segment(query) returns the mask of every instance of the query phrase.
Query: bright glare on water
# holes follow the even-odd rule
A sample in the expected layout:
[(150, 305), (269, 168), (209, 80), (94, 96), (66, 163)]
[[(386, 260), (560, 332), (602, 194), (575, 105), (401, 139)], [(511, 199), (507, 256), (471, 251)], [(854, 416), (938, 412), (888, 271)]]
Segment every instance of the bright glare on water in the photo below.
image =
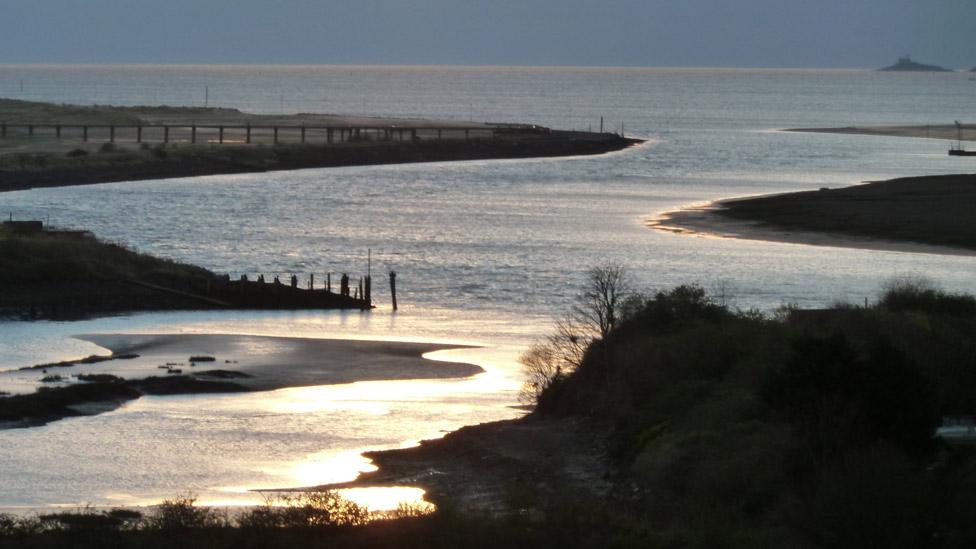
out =
[[(358, 452), (410, 444), (469, 424), (517, 416), (518, 354), (567, 309), (586, 268), (612, 259), (626, 265), (639, 287), (654, 289), (692, 282), (731, 293), (734, 306), (771, 309), (790, 302), (806, 307), (874, 297), (886, 278), (922, 273), (950, 289), (972, 291), (973, 257), (873, 251), (681, 236), (648, 230), (646, 220), (667, 209), (729, 197), (846, 185), (890, 177), (972, 171), (971, 159), (946, 157), (946, 141), (775, 132), (788, 127), (950, 122), (976, 110), (976, 86), (963, 75), (878, 73), (855, 71), (784, 71), (302, 67), (0, 67), (0, 96), (63, 102), (129, 104), (202, 104), (202, 89), (209, 86), (211, 103), (261, 112), (330, 112), (538, 123), (560, 128), (597, 129), (602, 116), (607, 127), (652, 140), (642, 147), (601, 157), (467, 162), (309, 170), (46, 189), (0, 194), (0, 211), (90, 230), (143, 251), (233, 274), (364, 274), (369, 248), (376, 281), (396, 269), (401, 310), (392, 314), (382, 282), (374, 293), (380, 307), (372, 312), (211, 312), (147, 314), (74, 322), (0, 323), (0, 369), (104, 352), (69, 336), (84, 333), (227, 333), (470, 343), (483, 347), (439, 353), (437, 358), (479, 363), (487, 373), (463, 380), (358, 383), (238, 395), (147, 397), (97, 417), (69, 419), (38, 428), (0, 432), (0, 507), (69, 504), (141, 504), (191, 491), (205, 502), (229, 504), (261, 501), (250, 489), (301, 486), (348, 480), (371, 466)], [(25, 81), (23, 94), (10, 83)]]

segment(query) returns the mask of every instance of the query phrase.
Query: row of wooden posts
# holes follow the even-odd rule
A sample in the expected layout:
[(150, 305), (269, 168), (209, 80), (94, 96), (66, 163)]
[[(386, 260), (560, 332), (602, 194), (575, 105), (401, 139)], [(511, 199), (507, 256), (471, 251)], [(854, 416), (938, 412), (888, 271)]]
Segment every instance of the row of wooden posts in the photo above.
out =
[[(218, 132), (216, 142), (222, 145), (225, 141), (225, 133), (231, 130), (244, 131), (244, 144), (252, 143), (253, 133), (259, 131), (272, 131), (273, 143), (278, 144), (285, 133), (293, 138), (297, 135), (300, 143), (308, 142), (311, 133), (325, 134), (325, 143), (360, 141), (372, 138), (383, 141), (415, 141), (420, 139), (420, 132), (424, 132), (425, 138), (444, 139), (446, 133), (460, 138), (462, 131), (464, 140), (472, 139), (472, 135), (488, 134), (493, 138), (496, 132), (494, 128), (481, 126), (473, 127), (439, 127), (405, 128), (394, 126), (364, 126), (360, 127), (334, 126), (200, 125), (124, 125), (102, 124), (10, 124), (0, 121), (0, 138), (11, 137), (19, 128), (21, 136), (26, 131), (27, 137), (35, 137), (38, 130), (48, 130), (48, 134), (60, 139), (69, 130), (80, 131), (82, 142), (90, 141), (90, 130), (108, 129), (108, 142), (114, 143), (122, 129), (134, 130), (135, 143), (142, 143), (151, 131), (155, 131), (157, 139), (164, 143), (170, 143), (172, 130), (189, 130), (191, 143), (197, 143), (198, 131), (209, 130)], [(159, 130), (162, 134), (159, 140)]]
[[(354, 295), (351, 296), (350, 277), (344, 272), (339, 279), (339, 295), (365, 301), (370, 307), (372, 303), (371, 296), (372, 278), (369, 274), (359, 280)], [(396, 293), (396, 271), (389, 271), (389, 278), (392, 308), (395, 312), (398, 308)], [(326, 278), (324, 290), (332, 294), (332, 273), (328, 272)], [(315, 290), (315, 276), (312, 272), (307, 279), (307, 290)], [(292, 275), (290, 279), (290, 287), (298, 290), (299, 284), (297, 275)], [(257, 283), (266, 283), (263, 273), (259, 274), (256, 279)], [(242, 274), (239, 280), (243, 283), (249, 282), (247, 274)], [(275, 275), (272, 284), (281, 284), (279, 277)], [(241, 284), (241, 291), (244, 291), (245, 285)]]

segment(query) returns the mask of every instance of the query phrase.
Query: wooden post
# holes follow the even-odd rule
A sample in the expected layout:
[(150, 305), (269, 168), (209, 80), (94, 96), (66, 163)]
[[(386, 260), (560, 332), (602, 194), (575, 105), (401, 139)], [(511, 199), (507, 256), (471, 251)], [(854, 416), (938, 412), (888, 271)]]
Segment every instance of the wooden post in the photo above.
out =
[(56, 125), (55, 130), (56, 128), (56, 138), (60, 139), (61, 137), (61, 125)]
[(329, 272), (325, 275), (327, 276), (326, 281), (326, 291), (330, 293), (331, 293), (331, 272)]
[(246, 143), (249, 144), (251, 143), (251, 128), (249, 122), (246, 127)]
[(327, 143), (332, 145), (333, 141), (333, 129), (331, 128), (327, 128), (326, 132), (327, 138)]
[(191, 129), (191, 143), (194, 144), (196, 143), (196, 126), (192, 124)]
[(396, 272), (390, 270), (389, 275), (392, 305), (393, 311), (397, 311), (398, 305), (397, 307), (396, 286)]
[(361, 277), (358, 282), (357, 297), (358, 298), (363, 299), (364, 297), (364, 290), (363, 281)]
[(88, 141), (88, 126), (86, 125), (84, 126), (83, 127), (83, 141), (86, 142)]
[(142, 141), (142, 125), (138, 125), (137, 128), (137, 143), (141, 143)]
[(411, 140), (413, 141), (417, 141), (418, 139), (417, 128), (416, 130), (415, 128), (411, 130)]
[(440, 140), (442, 139), (442, 129), (439, 128), (437, 131), (437, 139)]
[(310, 273), (309, 278), (308, 285), (308, 289), (310, 290), (314, 290), (314, 273)]
[(224, 138), (224, 127), (220, 125), (219, 130), (219, 138), (218, 140), (220, 144), (223, 144)]
[(169, 139), (169, 127), (168, 125), (164, 125), (164, 141), (163, 139), (164, 144), (168, 143)]
[(278, 140), (279, 130), (277, 126), (276, 125), (273, 129), (273, 143), (277, 145), (278, 144)]
[(29, 136), (33, 136), (34, 134), (34, 126), (32, 125), (28, 125), (28, 134)]
[(301, 128), (301, 143), (305, 143), (306, 141), (306, 129), (304, 125)]
[(115, 127), (114, 125), (110, 125), (110, 143), (114, 143), (115, 139)]
[(604, 133), (604, 118), (602, 115), (600, 118), (600, 132), (601, 134)]
[(365, 278), (364, 293), (364, 299), (366, 302), (367, 307), (372, 308), (371, 295), (371, 276), (367, 275)]
[(465, 129), (465, 141), (469, 140), (469, 134), (470, 130), (469, 129)]

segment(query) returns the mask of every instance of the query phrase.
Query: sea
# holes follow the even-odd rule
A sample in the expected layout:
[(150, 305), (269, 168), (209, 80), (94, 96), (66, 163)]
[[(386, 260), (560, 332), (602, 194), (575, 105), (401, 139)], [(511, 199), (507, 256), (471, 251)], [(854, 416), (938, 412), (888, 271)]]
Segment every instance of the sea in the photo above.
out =
[[(123, 315), (76, 322), (0, 322), (0, 370), (107, 352), (73, 335), (97, 333), (219, 333), (462, 343), (474, 348), (433, 353), (430, 357), (479, 364), (486, 373), (460, 380), (367, 382), (234, 395), (146, 397), (99, 416), (65, 419), (41, 427), (0, 431), (0, 508), (22, 510), (85, 505), (145, 505), (188, 493), (212, 505), (243, 505), (262, 501), (253, 489), (305, 486), (345, 481), (372, 467), (362, 450), (405, 447), (467, 425), (519, 416), (520, 354), (570, 309), (589, 268), (613, 262), (624, 265), (635, 288), (648, 292), (696, 283), (735, 308), (773, 311), (784, 306), (816, 307), (838, 302), (874, 301), (885, 284), (903, 277), (924, 277), (950, 291), (976, 291), (976, 257), (866, 250), (671, 234), (648, 228), (647, 222), (663, 211), (725, 198), (843, 186), (904, 176), (973, 172), (973, 159), (947, 156), (948, 141), (786, 132), (782, 128), (951, 123), (976, 113), (976, 83), (963, 73), (899, 73), (852, 70), (335, 66), (0, 66), (0, 97), (73, 104), (219, 106), (259, 113), (327, 113), (393, 117), (531, 123), (561, 129), (612, 131), (647, 140), (642, 146), (600, 156), (333, 168), (38, 189), (0, 194), (0, 215), (83, 229), (135, 249), (237, 276), (346, 273), (356, 277), (372, 271), (377, 308), (369, 312), (172, 312)], [(377, 508), (420, 497), (419, 489), (404, 487), (347, 494)], [(396, 271), (400, 309), (392, 312), (384, 278)]]

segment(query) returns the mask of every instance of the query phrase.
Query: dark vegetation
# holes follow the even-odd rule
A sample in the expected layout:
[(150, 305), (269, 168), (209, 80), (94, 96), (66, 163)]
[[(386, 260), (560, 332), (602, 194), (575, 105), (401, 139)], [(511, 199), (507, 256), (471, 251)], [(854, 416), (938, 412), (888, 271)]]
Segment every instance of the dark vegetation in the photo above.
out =
[(190, 281), (212, 279), (216, 276), (205, 269), (132, 251), (121, 244), (100, 241), (84, 233), (41, 232), (33, 234), (20, 234), (0, 227), (0, 284), (5, 290), (0, 294), (0, 316), (26, 318), (74, 318), (93, 314), (135, 310), (187, 308), (200, 308), (199, 302), (168, 294), (164, 294), (128, 282), (137, 281), (163, 286), (185, 288)]
[[(331, 309), (342, 308), (363, 309), (367, 307), (365, 301), (319, 289), (313, 291), (281, 284), (231, 280), (226, 276), (219, 276), (203, 268), (133, 251), (122, 244), (100, 241), (88, 232), (49, 230), (27, 232), (0, 225), (0, 316), (24, 319), (72, 319), (102, 314), (151, 310), (190, 310), (222, 308), (258, 309)], [(72, 364), (52, 364), (39, 367), (69, 366)], [(125, 357), (92, 357), (96, 360)]]
[(578, 368), (560, 368), (539, 396), (535, 414), (548, 417), (597, 416), (615, 425), (607, 437), (608, 450), (624, 489), (604, 504), (611, 510), (604, 532), (627, 545), (682, 547), (970, 547), (976, 545), (976, 455), (972, 446), (950, 446), (933, 436), (943, 417), (976, 415), (976, 298), (949, 294), (915, 280), (891, 284), (873, 307), (836, 306), (826, 310), (785, 310), (772, 319), (752, 311), (734, 311), (715, 302), (700, 288), (689, 286), (627, 300), (621, 320), (605, 338), (593, 338)]
[[(108, 374), (89, 374), (77, 376), (79, 380), (85, 382), (56, 387), (40, 387), (35, 393), (0, 397), (0, 422), (15, 422), (13, 426), (22, 427), (35, 426), (68, 417), (87, 415), (74, 407), (92, 403), (121, 403), (147, 395), (161, 395), (238, 392), (247, 391), (241, 385), (228, 381), (201, 380), (191, 376), (177, 375), (131, 380), (127, 380)], [(42, 381), (58, 382), (67, 380), (59, 376), (46, 376)], [(246, 375), (235, 376), (228, 374), (220, 377), (232, 378)]]
[(570, 132), (555, 132), (547, 138), (433, 141), (317, 144), (241, 145), (155, 145), (147, 149), (131, 149), (115, 148), (94, 154), (63, 153), (15, 153), (3, 156), (0, 166), (0, 192), (38, 187), (60, 186), (112, 182), (325, 167), (405, 163), (599, 154), (618, 150), (637, 144), (637, 140), (602, 134), (596, 137)]
[(976, 200), (976, 175), (947, 175), (903, 178), (836, 189), (801, 192), (725, 201), (723, 209), (715, 210), (720, 215), (750, 221), (756, 221), (776, 227), (958, 247), (976, 251), (976, 219), (971, 213)]

